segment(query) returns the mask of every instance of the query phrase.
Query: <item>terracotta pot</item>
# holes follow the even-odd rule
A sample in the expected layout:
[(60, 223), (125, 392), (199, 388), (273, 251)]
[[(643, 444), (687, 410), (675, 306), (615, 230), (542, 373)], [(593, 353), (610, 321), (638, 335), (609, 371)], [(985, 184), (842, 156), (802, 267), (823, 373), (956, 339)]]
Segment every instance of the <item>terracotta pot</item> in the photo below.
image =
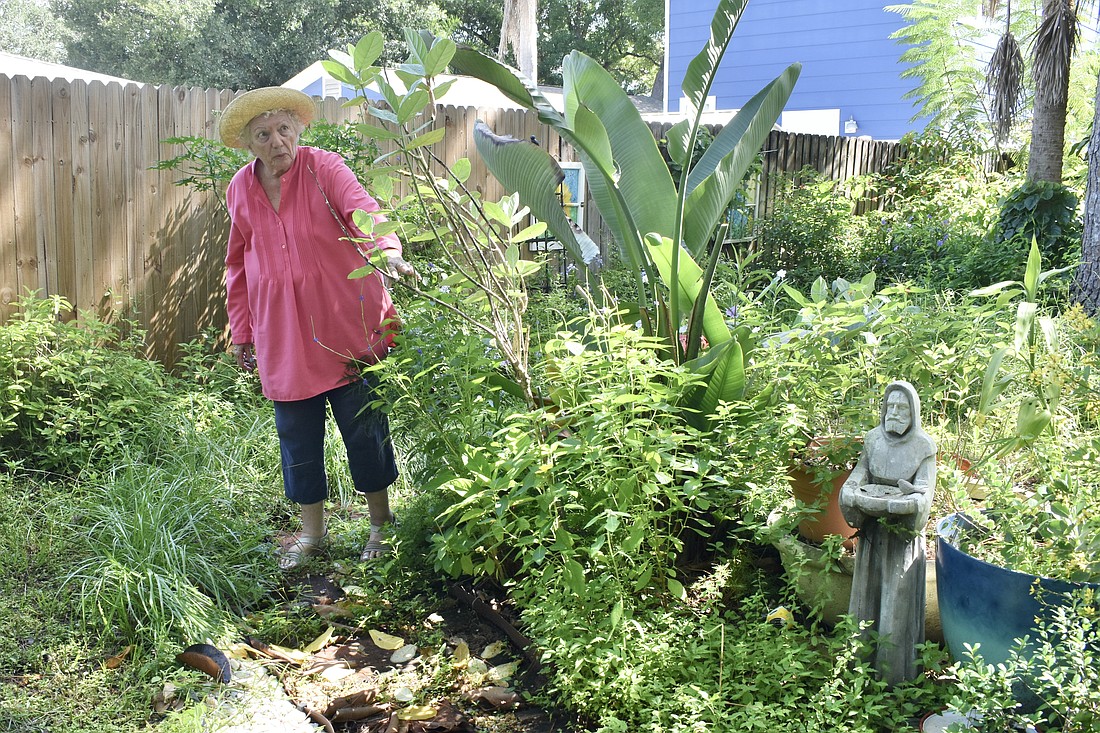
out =
[(804, 539), (820, 544), (828, 535), (837, 534), (849, 539), (855, 534), (856, 530), (847, 523), (840, 509), (838, 501), (841, 488), (851, 473), (851, 468), (844, 469), (830, 480), (820, 481), (815, 478), (814, 472), (800, 465), (792, 465), (788, 470), (788, 479), (795, 499), (809, 507), (819, 507), (817, 511), (804, 517), (800, 522), (798, 528), (799, 533)]

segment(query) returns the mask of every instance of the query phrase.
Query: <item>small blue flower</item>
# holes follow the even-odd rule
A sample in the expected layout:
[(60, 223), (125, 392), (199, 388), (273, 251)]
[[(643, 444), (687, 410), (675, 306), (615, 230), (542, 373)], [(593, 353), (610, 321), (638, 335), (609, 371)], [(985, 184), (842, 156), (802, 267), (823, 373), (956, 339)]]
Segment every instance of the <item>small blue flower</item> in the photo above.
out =
[(739, 310), (737, 305), (732, 305), (725, 310), (725, 316), (729, 319), (735, 321), (737, 320), (739, 314)]

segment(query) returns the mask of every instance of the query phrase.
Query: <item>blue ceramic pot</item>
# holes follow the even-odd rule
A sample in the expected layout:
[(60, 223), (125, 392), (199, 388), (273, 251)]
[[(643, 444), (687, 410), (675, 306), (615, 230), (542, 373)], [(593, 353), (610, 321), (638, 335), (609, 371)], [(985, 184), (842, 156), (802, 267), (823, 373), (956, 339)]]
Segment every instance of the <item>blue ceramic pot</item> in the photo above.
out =
[[(937, 522), (936, 550), (937, 590), (943, 634), (949, 650), (956, 660), (964, 658), (966, 644), (980, 644), (980, 654), (988, 665), (1006, 662), (1016, 639), (1036, 635), (1036, 618), (1049, 619), (1054, 606), (1064, 601), (1071, 592), (1089, 586), (1100, 589), (1098, 584), (1074, 583), (1042, 577), (1007, 569), (975, 558), (956, 547), (962, 534), (976, 527), (964, 514), (955, 513)], [(1038, 596), (1031, 589), (1037, 583), (1041, 590)], [(1033, 700), (1020, 700), (1026, 705)]]

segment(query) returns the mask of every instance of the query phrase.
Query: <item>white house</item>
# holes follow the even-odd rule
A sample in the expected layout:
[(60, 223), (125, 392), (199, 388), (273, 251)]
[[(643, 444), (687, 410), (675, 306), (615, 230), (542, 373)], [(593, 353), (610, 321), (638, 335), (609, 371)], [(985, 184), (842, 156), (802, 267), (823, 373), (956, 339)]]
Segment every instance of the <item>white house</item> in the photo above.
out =
[(111, 82), (117, 82), (122, 85), (133, 84), (141, 85), (142, 83), (127, 79), (50, 62), (42, 61), (0, 51), (0, 73), (9, 77), (24, 76), (29, 78), (44, 77), (51, 80), (62, 79), (70, 82), (75, 80), (92, 81), (99, 81), (105, 84)]

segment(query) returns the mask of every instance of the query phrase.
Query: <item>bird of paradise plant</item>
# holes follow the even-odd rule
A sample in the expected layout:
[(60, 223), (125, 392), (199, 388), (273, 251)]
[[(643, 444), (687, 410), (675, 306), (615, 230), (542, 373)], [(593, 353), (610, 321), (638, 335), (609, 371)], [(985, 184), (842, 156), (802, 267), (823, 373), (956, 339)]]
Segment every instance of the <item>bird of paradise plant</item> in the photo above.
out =
[[(652, 133), (627, 95), (596, 61), (575, 50), (562, 61), (564, 111), (557, 110), (530, 80), (498, 61), (472, 49), (458, 46), (451, 62), (453, 70), (490, 82), (509, 98), (533, 112), (576, 148), (587, 175), (591, 196), (633, 270), (637, 291), (637, 315), (648, 332), (663, 337), (668, 354), (704, 376), (704, 382), (687, 401), (694, 422), (705, 426), (719, 402), (741, 399), (746, 390), (745, 359), (753, 341), (747, 328), (730, 328), (709, 289), (721, 248), (721, 229), (730, 203), (788, 99), (802, 67), (795, 62), (742, 106), (696, 161), (692, 154), (700, 137), (703, 105), (748, 0), (719, 0), (708, 41), (687, 69), (681, 91), (691, 107), (689, 116), (672, 127), (667, 136), (669, 154), (680, 169), (679, 182), (673, 180)], [(508, 190), (516, 191), (532, 212), (591, 273), (596, 268), (598, 249), (592, 240), (562, 213), (556, 189), (564, 177), (557, 162), (541, 147), (494, 132), (483, 122), (475, 127), (475, 145), (489, 168)], [(648, 273), (659, 273), (661, 283), (646, 277)]]

